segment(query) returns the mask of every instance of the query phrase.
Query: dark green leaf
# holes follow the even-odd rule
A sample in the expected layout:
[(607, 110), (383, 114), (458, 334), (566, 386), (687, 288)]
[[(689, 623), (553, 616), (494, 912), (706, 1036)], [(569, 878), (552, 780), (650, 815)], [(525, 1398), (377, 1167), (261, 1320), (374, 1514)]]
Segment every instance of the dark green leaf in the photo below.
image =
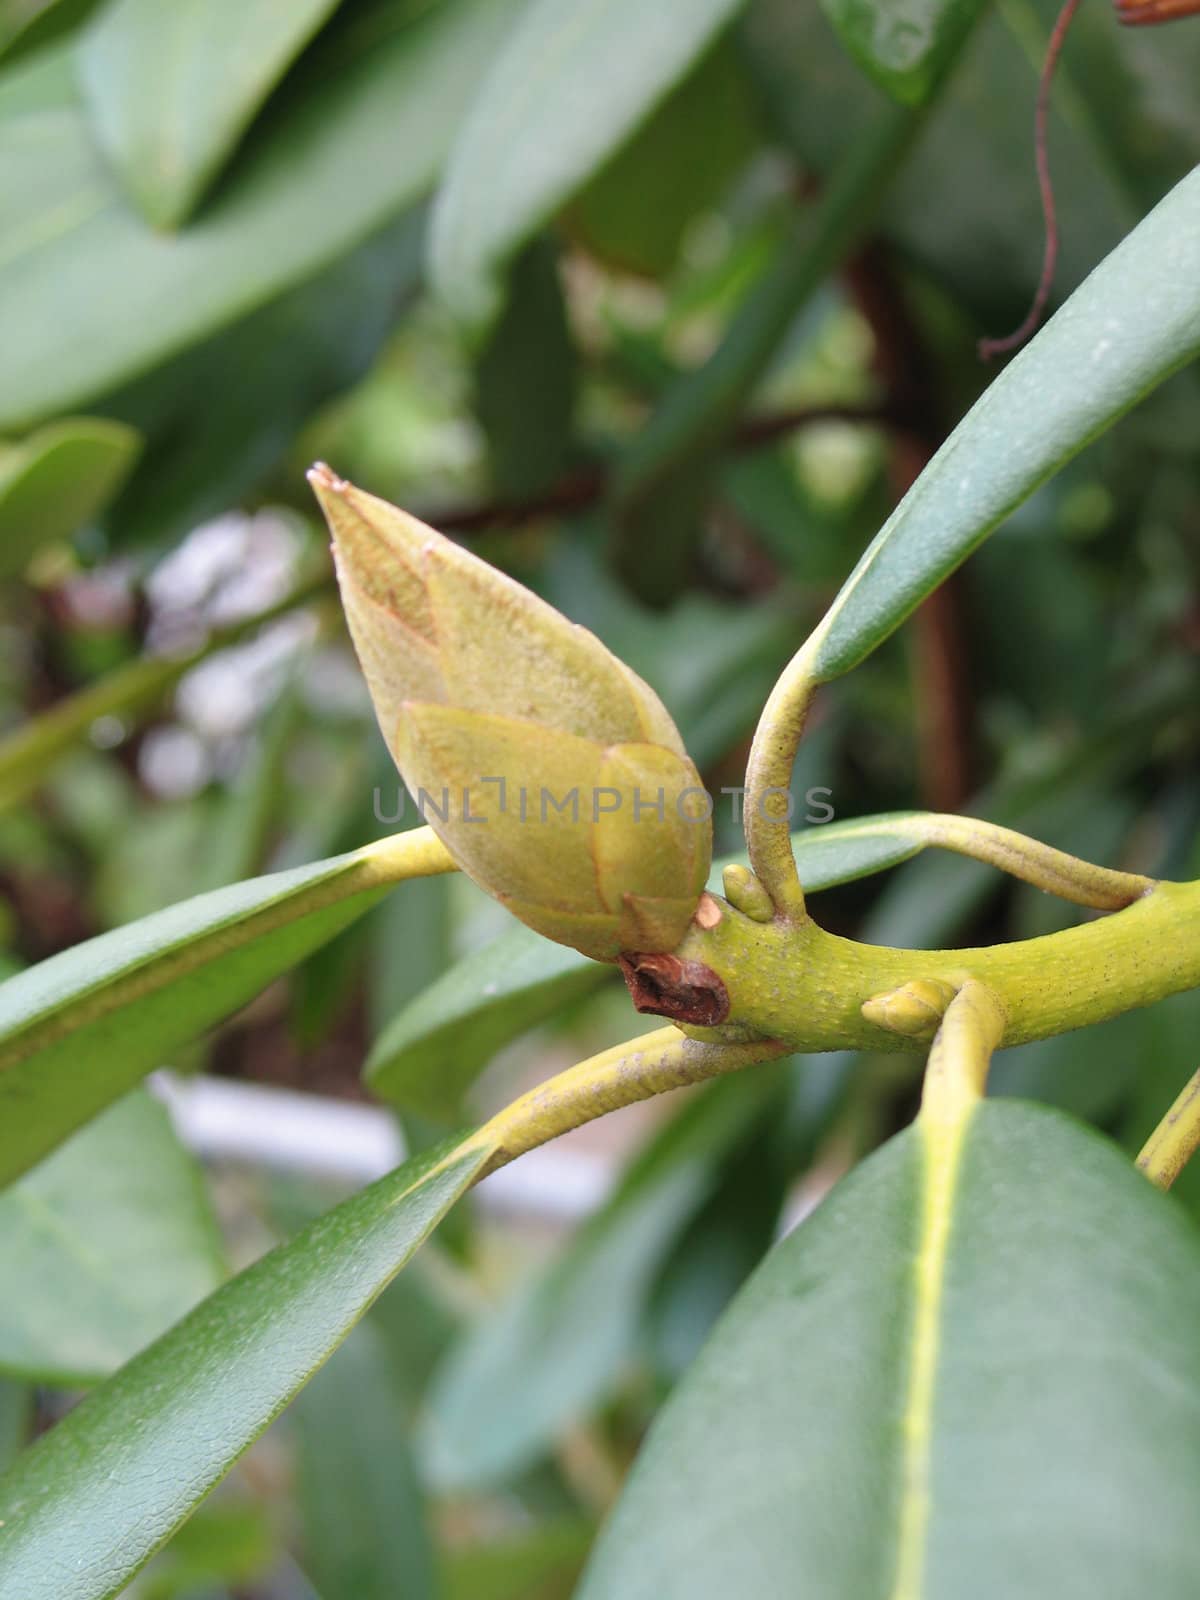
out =
[(890, 1594), (910, 1600), (1009, 1600), (1014, 1594), (1191, 1597), (1200, 1583), (1200, 1557), (1191, 1529), (1191, 1487), (1200, 1471), (1200, 1238), (1180, 1208), (1157, 1192), (1110, 1146), (1052, 1111), (993, 1101), (972, 1116), (944, 1208), (922, 1208), (936, 1147), (919, 1128), (901, 1135), (856, 1171), (767, 1258), (657, 1422), (580, 1590), (580, 1600), (698, 1600), (735, 1593), (756, 1600), (801, 1591), (828, 1600)]
[(175, 227), (191, 212), (290, 63), (338, 5), (340, 0), (294, 0), (282, 7), (267, 0), (176, 0), (164, 7), (155, 0), (110, 0), (84, 35), (79, 52), (80, 74), (98, 141), (147, 219), (156, 226)]
[(177, 1140), (164, 1107), (141, 1090), (113, 1107), (0, 1196), (0, 1276), (6, 1287), (0, 1315), (0, 1369), (46, 1382), (75, 1384), (105, 1377), (164, 1331), (217, 1285), (224, 1273), (215, 1224), (196, 1165)]
[(332, 1211), (220, 1289), (161, 1339), (97, 1390), (21, 1457), (0, 1481), (0, 1592), (27, 1600), (111, 1600), (164, 1542), (329, 1356), (473, 1179), (491, 1153), (486, 1143), (452, 1141), (416, 1159)]
[(719, 30), (740, 7), (741, 0), (677, 0), (669, 7), (647, 6), (639, 0), (577, 0), (567, 9), (557, 0), (536, 0), (524, 10), (476, 99), (452, 153), (434, 214), (430, 257), (434, 282), (455, 313), (469, 326), (482, 332), (496, 317), (501, 307), (500, 273), (522, 244), (601, 167), (685, 74)]

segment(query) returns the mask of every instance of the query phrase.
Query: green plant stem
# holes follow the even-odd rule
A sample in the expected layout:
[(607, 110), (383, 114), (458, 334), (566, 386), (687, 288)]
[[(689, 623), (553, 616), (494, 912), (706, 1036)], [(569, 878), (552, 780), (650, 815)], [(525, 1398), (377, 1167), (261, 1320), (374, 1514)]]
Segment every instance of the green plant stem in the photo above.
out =
[(492, 1152), (477, 1181), (531, 1150), (606, 1113), (666, 1091), (694, 1084), (786, 1053), (785, 1047), (773, 1041), (757, 1040), (732, 1043), (708, 1043), (691, 1039), (672, 1025), (611, 1048), (563, 1072), (519, 1098), (480, 1129), (475, 1139), (492, 1147)]
[(920, 1116), (924, 1122), (960, 1123), (983, 1094), (992, 1056), (1004, 1037), (1006, 1017), (999, 999), (987, 985), (968, 979), (950, 1000), (933, 1042), (924, 1079)]
[(861, 944), (826, 932), (809, 920), (796, 924), (779, 917), (769, 923), (754, 921), (715, 896), (721, 915), (706, 928), (694, 923), (676, 955), (705, 964), (723, 983), (729, 995), (731, 1022), (720, 1029), (688, 1029), (695, 1037), (714, 1040), (758, 1037), (778, 1039), (797, 1052), (848, 1049), (900, 1050), (924, 1048), (919, 1038), (890, 1029), (863, 1015), (863, 1003), (920, 979), (956, 990), (971, 978), (988, 984), (1007, 1014), (1006, 1044), (1018, 1044), (1083, 1027), (1200, 985), (1200, 883), (1160, 883), (1122, 910), (1074, 928), (1022, 942), (959, 950), (922, 951)]
[(1189, 1079), (1165, 1116), (1147, 1140), (1137, 1158), (1136, 1165), (1158, 1187), (1165, 1190), (1171, 1187), (1200, 1145), (1200, 1070)]
[(774, 686), (757, 725), (747, 765), (743, 823), (751, 865), (782, 918), (794, 924), (805, 918), (805, 903), (791, 844), (788, 814), (791, 778), (795, 759), (817, 683), (811, 670), (807, 644), (795, 655)]
[(1105, 868), (1079, 859), (1005, 827), (973, 818), (932, 812), (905, 819), (897, 828), (928, 845), (958, 853), (987, 863), (1046, 892), (1088, 908), (1110, 911), (1121, 910), (1154, 888), (1155, 879)]

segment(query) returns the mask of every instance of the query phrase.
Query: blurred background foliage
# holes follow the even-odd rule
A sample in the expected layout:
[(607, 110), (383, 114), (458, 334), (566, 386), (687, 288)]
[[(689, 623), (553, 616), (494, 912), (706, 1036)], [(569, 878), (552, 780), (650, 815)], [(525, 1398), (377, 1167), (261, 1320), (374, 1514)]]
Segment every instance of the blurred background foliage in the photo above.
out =
[[(1020, 321), (1037, 277), (1043, 236), (1032, 164), (1032, 100), (1055, 0), (824, 0), (303, 0), (0, 0), (0, 968), (7, 973), (185, 896), (358, 845), (395, 827), (401, 800), (346, 639), (303, 469), (315, 458), (460, 537), (595, 631), (661, 692), (711, 788), (737, 784), (764, 695), (884, 516), (988, 379), (975, 343)], [(916, 1069), (905, 1060), (828, 1057), (778, 1064), (572, 1136), (539, 1189), (462, 1209), (276, 1428), (128, 1592), (144, 1597), (500, 1600), (565, 1595), (655, 1407), (773, 1237), (912, 1111)], [(798, 816), (966, 808), (1108, 864), (1178, 878), (1200, 872), (1197, 376), (1185, 371), (1043, 490), (862, 669), (822, 693), (797, 768)], [(405, 886), (170, 1067), (180, 1082), (252, 1083), (343, 1102), (383, 1096), (414, 1146), (638, 1026), (620, 984), (527, 935), (464, 880)], [(162, 1109), (162, 1084), (117, 1106), (0, 1198), (0, 1459), (247, 1260), (362, 1176), (331, 1112), (311, 1171), (260, 1144), (273, 1102), (248, 1101), (242, 1156), (197, 1165)], [(1200, 155), (1200, 21), (1123, 33), (1099, 2), (1081, 11), (1061, 68), (1050, 135), (1062, 233), (1057, 292), (1065, 295)], [(1200, 1000), (1186, 996), (1095, 1030), (1003, 1053), (995, 1086), (1071, 1108), (1134, 1150), (1193, 1066)], [(1064, 926), (1079, 913), (960, 859), (928, 857), (817, 898), (825, 925), (869, 939), (922, 945), (1014, 939)], [(718, 854), (739, 848), (731, 805), (718, 811)]]

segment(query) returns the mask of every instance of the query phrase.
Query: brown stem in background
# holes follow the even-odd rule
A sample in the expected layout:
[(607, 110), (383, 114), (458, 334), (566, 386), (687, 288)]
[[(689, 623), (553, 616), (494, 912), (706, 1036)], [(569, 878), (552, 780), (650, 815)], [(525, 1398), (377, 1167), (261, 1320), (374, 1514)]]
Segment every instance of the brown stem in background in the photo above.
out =
[[(610, 475), (603, 466), (590, 466), (577, 471), (538, 496), (519, 501), (494, 501), (431, 512), (426, 519), (446, 534), (469, 535), (584, 509), (601, 501), (607, 489)], [(899, 414), (892, 408), (830, 405), (799, 408), (750, 417), (742, 422), (729, 444), (733, 454), (747, 453), (765, 447), (779, 438), (812, 424), (835, 421), (901, 425)]]
[[(910, 622), (917, 725), (919, 786), (922, 804), (934, 811), (958, 812), (970, 793), (971, 714), (961, 616), (959, 578), (953, 574), (920, 605)], [(863, 251), (847, 272), (848, 282), (855, 299), (875, 338), (877, 369), (891, 398), (891, 409), (905, 420), (905, 427), (891, 435), (890, 477), (897, 500), (907, 492), (948, 433), (934, 375), (885, 248), (874, 244)]]
[(1067, 32), (1081, 0), (1065, 0), (1051, 33), (1040, 78), (1035, 117), (1035, 145), (1037, 173), (1045, 228), (1045, 239), (1041, 274), (1032, 304), (1023, 322), (1009, 335), (1002, 338), (981, 340), (978, 346), (979, 357), (984, 360), (1019, 347), (1037, 329), (1052, 287), (1057, 260), (1059, 239), (1054, 194), (1048, 154), (1048, 118), (1052, 83)]

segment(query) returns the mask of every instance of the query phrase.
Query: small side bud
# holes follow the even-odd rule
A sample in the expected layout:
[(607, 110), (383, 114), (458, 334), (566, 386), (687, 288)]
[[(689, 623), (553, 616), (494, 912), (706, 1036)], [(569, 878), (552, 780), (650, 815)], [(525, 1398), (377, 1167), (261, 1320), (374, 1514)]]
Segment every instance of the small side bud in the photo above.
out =
[(776, 910), (767, 889), (749, 867), (742, 864), (730, 864), (725, 867), (723, 873), (723, 884), (726, 898), (735, 908), (754, 921), (765, 923), (773, 919)]
[(869, 999), (861, 1007), (862, 1014), (869, 1022), (893, 1032), (912, 1038), (931, 1037), (936, 1031), (945, 1012), (956, 992), (951, 984), (936, 979), (916, 979), (895, 989)]

